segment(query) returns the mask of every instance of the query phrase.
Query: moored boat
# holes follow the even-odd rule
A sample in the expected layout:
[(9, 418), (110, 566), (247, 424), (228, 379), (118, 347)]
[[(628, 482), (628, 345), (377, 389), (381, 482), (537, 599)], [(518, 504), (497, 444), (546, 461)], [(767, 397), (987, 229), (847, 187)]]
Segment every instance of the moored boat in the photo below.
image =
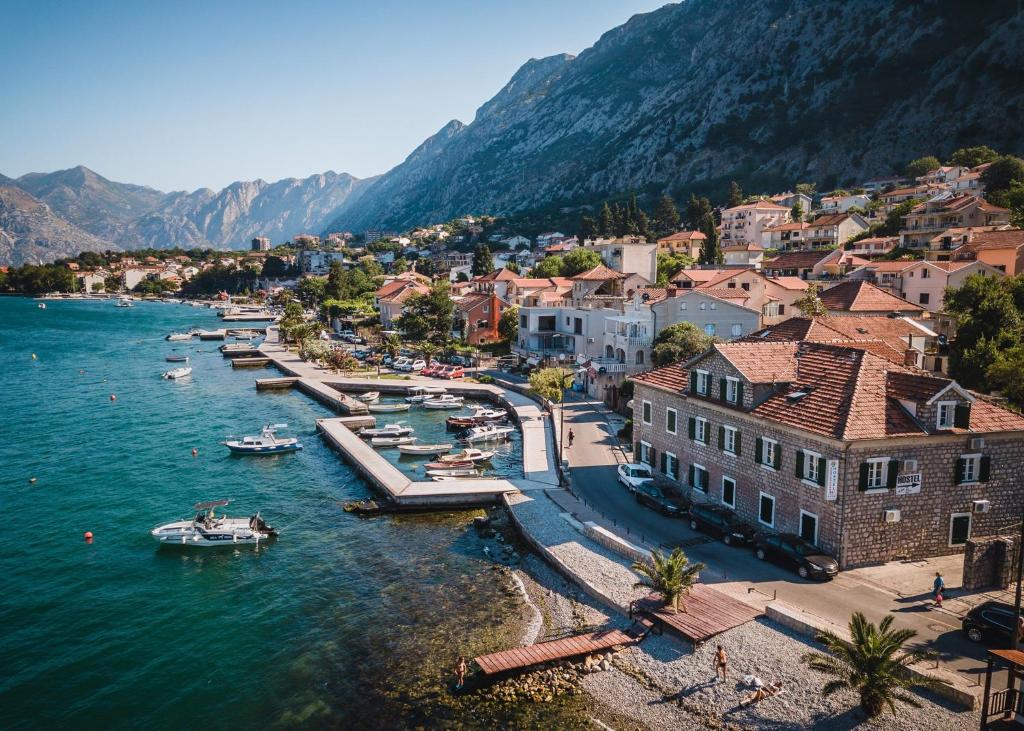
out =
[(425, 469), (430, 470), (461, 468), (466, 468), (474, 466), (474, 462), (466, 460), (468, 461), (448, 462), (430, 462), (423, 465)]
[(375, 447), (385, 447), (405, 445), (413, 443), (416, 438), (411, 436), (383, 436), (379, 437), (372, 437), (370, 440), (370, 444)]
[(133, 307), (134, 305), (131, 297), (127, 295), (121, 295), (116, 299), (115, 304), (116, 307)]
[(216, 508), (229, 505), (228, 499), (197, 503), (193, 508), (196, 512), (194, 518), (167, 523), (157, 526), (150, 531), (153, 538), (161, 545), (178, 545), (192, 547), (208, 547), (243, 544), (256, 544), (269, 538), (277, 536), (278, 532), (264, 521), (259, 512), (247, 518), (233, 518), (226, 515), (216, 515)]
[(472, 463), (489, 461), (494, 455), (494, 451), (483, 451), (476, 448), (469, 447), (458, 453), (439, 457), (438, 461), (449, 463), (465, 462), (467, 461)]
[(411, 407), (411, 404), (405, 403), (387, 403), (383, 404), (379, 403), (370, 403), (367, 408), (370, 412), (381, 413), (391, 413), (409, 411)]
[(375, 401), (379, 399), (380, 393), (378, 392), (366, 392), (368, 393), (359, 394), (354, 396), (357, 400), (368, 403)]
[(416, 444), (413, 443), (399, 446), (399, 450), (402, 454), (417, 455), (438, 455), (450, 451), (453, 445), (451, 443), (431, 444)]
[(383, 437), (392, 437), (409, 436), (415, 431), (411, 426), (395, 423), (393, 424), (387, 424), (383, 427), (375, 428), (363, 428), (358, 433), (362, 438)]
[(458, 468), (434, 469), (427, 470), (426, 474), (430, 477), (474, 477), (479, 476), (479, 472), (476, 468), (470, 467), (462, 467)]
[(432, 399), (447, 393), (447, 389), (442, 386), (413, 386), (408, 389), (405, 400), (410, 403), (420, 403), (426, 400)]
[(170, 362), (188, 362), (189, 358), (187, 355), (170, 354), (165, 357), (165, 361)]
[(264, 426), (259, 436), (244, 436), (240, 439), (229, 437), (222, 443), (234, 453), (241, 454), (274, 454), (301, 450), (302, 446), (297, 438), (289, 437), (282, 438), (277, 436), (277, 430), (287, 428), (288, 424), (273, 424)]
[(459, 409), (463, 407), (464, 400), (463, 397), (448, 394), (444, 394), (434, 398), (429, 399), (421, 402), (424, 408), (429, 409)]
[(174, 380), (186, 377), (191, 375), (192, 371), (192, 367), (179, 367), (167, 371), (162, 374), (162, 378), (170, 380)]
[(490, 424), (472, 427), (459, 434), (459, 441), (470, 444), (478, 442), (497, 441), (508, 439), (515, 430), (515, 427)]
[(192, 332), (184, 333), (175, 332), (167, 335), (165, 339), (169, 341), (189, 341), (193, 338), (196, 333)]

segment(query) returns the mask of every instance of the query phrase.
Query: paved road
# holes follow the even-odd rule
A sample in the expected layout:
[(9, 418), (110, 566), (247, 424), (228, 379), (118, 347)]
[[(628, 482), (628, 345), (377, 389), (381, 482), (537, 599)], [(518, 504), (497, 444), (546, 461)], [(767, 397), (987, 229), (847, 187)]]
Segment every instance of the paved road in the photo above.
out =
[(649, 545), (668, 547), (682, 545), (692, 560), (704, 562), (710, 571), (723, 580), (743, 582), (764, 595), (771, 596), (837, 624), (845, 625), (852, 613), (859, 610), (876, 623), (891, 612), (897, 615), (896, 625), (916, 629), (921, 643), (938, 654), (943, 667), (983, 681), (982, 647), (967, 640), (960, 631), (959, 618), (951, 612), (930, 610), (927, 592), (913, 597), (903, 597), (842, 573), (832, 581), (823, 583), (804, 581), (786, 569), (756, 559), (750, 549), (728, 547), (706, 535), (693, 531), (683, 521), (664, 517), (637, 503), (625, 487), (618, 483), (614, 465), (623, 458), (617, 447), (618, 443), (597, 404), (570, 400), (566, 405), (566, 430), (573, 429), (575, 439), (568, 455), (572, 469), (573, 491), (594, 511), (593, 516), (614, 522), (617, 532), (640, 538)]

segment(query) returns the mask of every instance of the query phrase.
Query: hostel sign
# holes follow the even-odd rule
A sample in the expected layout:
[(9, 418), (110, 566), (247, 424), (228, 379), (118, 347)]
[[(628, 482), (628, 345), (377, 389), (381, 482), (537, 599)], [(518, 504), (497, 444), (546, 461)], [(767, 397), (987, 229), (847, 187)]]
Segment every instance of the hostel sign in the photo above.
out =
[(825, 499), (828, 501), (836, 501), (838, 494), (839, 470), (839, 460), (828, 460), (826, 465), (825, 478)]
[(897, 495), (915, 494), (921, 492), (922, 480), (922, 473), (911, 473), (899, 475), (896, 480), (895, 493)]

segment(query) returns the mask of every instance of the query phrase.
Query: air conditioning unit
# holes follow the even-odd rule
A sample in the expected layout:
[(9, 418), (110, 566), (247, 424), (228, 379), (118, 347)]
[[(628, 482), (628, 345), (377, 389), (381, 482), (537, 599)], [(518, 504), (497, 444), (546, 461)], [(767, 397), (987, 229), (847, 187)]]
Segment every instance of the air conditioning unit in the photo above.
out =
[(918, 461), (913, 459), (901, 460), (901, 465), (900, 472), (903, 474), (908, 474), (917, 472), (918, 468)]
[(587, 339), (588, 344), (593, 344), (596, 342), (595, 338), (591, 337)]
[(972, 503), (972, 512), (977, 513), (986, 513), (990, 512), (991, 508), (991, 504), (989, 500), (974, 500)]
[(900, 522), (901, 518), (900, 509), (886, 509), (884, 512), (884, 519), (885, 523), (896, 523)]
[(983, 437), (975, 437), (970, 440), (970, 449), (983, 449), (985, 446), (985, 441)]

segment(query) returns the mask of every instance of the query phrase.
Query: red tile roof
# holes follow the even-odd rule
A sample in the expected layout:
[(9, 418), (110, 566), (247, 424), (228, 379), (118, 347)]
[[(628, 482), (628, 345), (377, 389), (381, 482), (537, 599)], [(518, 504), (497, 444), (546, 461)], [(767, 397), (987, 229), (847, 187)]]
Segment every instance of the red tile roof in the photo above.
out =
[(613, 270), (602, 264), (600, 264), (592, 269), (569, 278), (574, 281), (604, 281), (616, 279), (625, 279), (628, 275)]
[(978, 231), (972, 234), (969, 242), (965, 244), (957, 250), (970, 251), (1000, 249), (1017, 249), (1024, 246), (1024, 229), (1007, 229), (1001, 230)]
[(657, 243), (663, 243), (667, 242), (671, 243), (676, 242), (702, 241), (706, 239), (706, 235), (700, 231), (683, 230), (658, 239)]
[(828, 310), (855, 312), (905, 312), (918, 313), (923, 312), (923, 308), (887, 292), (868, 282), (860, 280), (846, 280), (820, 293), (820, 299)]
[(826, 258), (834, 254), (834, 250), (826, 250), (822, 251), (804, 251), (788, 252), (781, 254), (773, 259), (764, 262), (763, 267), (770, 270), (810, 269)]

